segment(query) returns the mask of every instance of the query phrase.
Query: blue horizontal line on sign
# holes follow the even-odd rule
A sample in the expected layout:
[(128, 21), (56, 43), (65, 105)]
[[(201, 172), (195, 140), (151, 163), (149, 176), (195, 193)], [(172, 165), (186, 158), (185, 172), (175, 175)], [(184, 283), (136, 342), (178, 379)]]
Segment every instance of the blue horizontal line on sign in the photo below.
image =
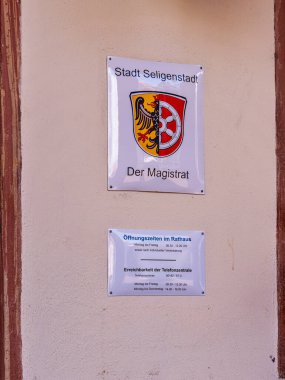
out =
[(141, 259), (141, 261), (176, 261), (176, 259)]

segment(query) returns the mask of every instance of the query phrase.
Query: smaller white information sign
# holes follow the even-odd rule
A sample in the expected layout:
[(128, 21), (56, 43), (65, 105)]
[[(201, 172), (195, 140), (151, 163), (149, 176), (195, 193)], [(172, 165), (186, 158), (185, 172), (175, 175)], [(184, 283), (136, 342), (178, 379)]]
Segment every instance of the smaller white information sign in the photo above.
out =
[(200, 231), (179, 231), (157, 230), (136, 230), (110, 229), (108, 232), (108, 292), (109, 296), (131, 295), (205, 295), (205, 269), (204, 246), (204, 232)]

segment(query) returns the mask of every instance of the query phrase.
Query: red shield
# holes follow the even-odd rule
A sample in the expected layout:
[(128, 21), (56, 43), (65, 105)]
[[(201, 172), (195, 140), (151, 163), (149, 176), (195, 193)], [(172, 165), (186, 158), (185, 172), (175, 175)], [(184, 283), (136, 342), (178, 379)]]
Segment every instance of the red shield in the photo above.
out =
[(164, 157), (174, 154), (179, 148), (183, 140), (184, 132), (184, 117), (186, 105), (186, 98), (177, 95), (159, 92), (134, 92), (130, 94), (133, 111), (134, 136), (139, 146), (147, 153), (156, 157)]

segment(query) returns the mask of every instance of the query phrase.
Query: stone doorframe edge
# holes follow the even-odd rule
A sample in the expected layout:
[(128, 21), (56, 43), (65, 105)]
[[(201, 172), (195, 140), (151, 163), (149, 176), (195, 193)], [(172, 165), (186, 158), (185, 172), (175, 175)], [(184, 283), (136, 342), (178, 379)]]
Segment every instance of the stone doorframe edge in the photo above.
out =
[(276, 93), (276, 142), (277, 176), (277, 286), (278, 308), (278, 368), (280, 378), (285, 378), (285, 0), (275, 0), (275, 51), (275, 71)]
[(0, 0), (0, 17), (1, 59), (0, 82), (1, 97), (0, 110), (1, 125), (0, 138), (0, 211), (0, 234), (1, 238), (0, 253), (0, 378), (4, 380), (22, 380), (22, 353), (20, 316), (21, 306), (21, 167), (20, 98), (19, 90), (20, 74), (20, 13), (21, 7), (20, 0)]

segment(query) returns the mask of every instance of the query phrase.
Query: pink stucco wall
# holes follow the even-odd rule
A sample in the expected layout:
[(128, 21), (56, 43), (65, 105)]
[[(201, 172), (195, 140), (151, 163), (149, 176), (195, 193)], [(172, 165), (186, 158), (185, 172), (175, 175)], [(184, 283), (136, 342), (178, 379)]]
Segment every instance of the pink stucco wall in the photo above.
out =
[[(23, 42), (22, 65), (23, 221), (23, 274), (22, 315), (24, 380), (31, 380), (114, 380), (196, 380), (215, 379), (264, 380), (277, 379), (276, 364), (269, 356), (276, 357), (277, 316), (276, 310), (275, 245), (275, 121), (273, 1), (266, 0), (240, 1), (149, 0), (143, 1), (88, 0), (48, 1), (28, 0), (22, 2), (22, 36)], [(205, 69), (205, 126), (206, 196), (107, 191), (107, 112), (106, 55), (185, 63), (201, 63)], [(206, 267), (207, 295), (203, 297), (132, 297), (108, 298), (106, 289), (107, 253), (107, 232), (108, 227), (127, 228), (179, 229), (200, 229), (206, 231)], [(150, 218), (147, 213), (156, 205), (156, 213)]]

